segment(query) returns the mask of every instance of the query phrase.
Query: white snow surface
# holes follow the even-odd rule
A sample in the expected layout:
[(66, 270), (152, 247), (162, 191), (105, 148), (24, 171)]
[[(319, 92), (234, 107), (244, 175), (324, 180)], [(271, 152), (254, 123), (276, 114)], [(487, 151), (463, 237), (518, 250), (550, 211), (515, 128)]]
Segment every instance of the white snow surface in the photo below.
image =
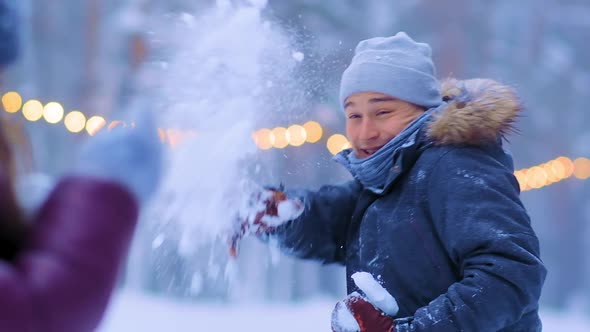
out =
[[(330, 323), (331, 313), (338, 299), (322, 298), (292, 303), (256, 303), (218, 304), (209, 302), (191, 303), (159, 297), (124, 289), (115, 294), (113, 301), (98, 332), (128, 332), (132, 331), (153, 332), (171, 331), (178, 332), (210, 331), (223, 332), (246, 332), (250, 331), (263, 332), (325, 332), (330, 331)], [(543, 332), (585, 332), (590, 331), (590, 317), (576, 311), (560, 312), (548, 310), (542, 310)]]
[(356, 285), (365, 295), (367, 300), (387, 315), (394, 316), (398, 313), (399, 307), (394, 297), (368, 272), (356, 272), (351, 276)]

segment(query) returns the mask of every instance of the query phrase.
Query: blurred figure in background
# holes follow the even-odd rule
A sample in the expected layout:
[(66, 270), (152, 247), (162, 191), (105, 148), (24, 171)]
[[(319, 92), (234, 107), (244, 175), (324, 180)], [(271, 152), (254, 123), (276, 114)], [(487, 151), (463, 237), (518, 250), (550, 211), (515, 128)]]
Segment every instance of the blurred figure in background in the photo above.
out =
[[(134, 130), (123, 130), (101, 134), (87, 142), (73, 168), (61, 178), (38, 207), (19, 201), (16, 194), (17, 170), (14, 156), (16, 152), (6, 137), (10, 124), (6, 121), (0, 130), (0, 330), (9, 332), (42, 331), (46, 332), (81, 331), (93, 331), (99, 324), (115, 284), (138, 218), (140, 208), (156, 190), (161, 171), (161, 147), (149, 111), (139, 115), (140, 121)], [(17, 16), (9, 0), (0, 0), (0, 71), (17, 56)], [(25, 211), (23, 205), (33, 210)], [(28, 195), (24, 193), (22, 197), (26, 200)]]
[[(512, 158), (502, 147), (504, 135), (510, 132), (521, 107), (513, 89), (490, 80), (480, 79), (463, 81), (447, 80), (441, 86), (436, 78), (429, 45), (416, 42), (403, 32), (391, 37), (367, 39), (359, 43), (352, 61), (341, 78), (340, 101), (346, 115), (346, 132), (352, 147), (341, 152), (335, 159), (353, 174), (354, 180), (344, 185), (325, 186), (316, 191), (287, 191), (288, 200), (300, 199), (305, 209), (300, 216), (285, 223), (279, 223), (283, 208), (274, 194), (264, 194), (253, 206), (258, 210), (243, 221), (255, 227), (256, 233), (276, 238), (288, 252), (298, 257), (345, 265), (349, 295), (334, 308), (332, 323), (333, 331), (387, 332), (399, 331), (541, 331), (538, 300), (547, 272), (540, 258), (538, 240), (519, 196), (519, 186), (514, 174)], [(384, 294), (374, 296), (350, 277), (358, 272), (368, 272), (396, 299), (398, 308), (387, 314), (372, 298), (385, 298)]]
[(19, 42), (17, 26), (18, 26), (18, 17), (14, 8), (15, 2), (11, 0), (0, 0), (0, 87), (2, 86), (4, 65), (13, 62), (17, 57), (19, 46)]

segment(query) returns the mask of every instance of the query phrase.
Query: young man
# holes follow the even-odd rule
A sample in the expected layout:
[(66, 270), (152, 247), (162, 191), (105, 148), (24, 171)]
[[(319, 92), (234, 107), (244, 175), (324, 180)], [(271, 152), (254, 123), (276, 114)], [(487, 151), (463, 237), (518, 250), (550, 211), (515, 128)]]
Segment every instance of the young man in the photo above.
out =
[[(389, 38), (373, 38), (360, 42), (351, 63), (341, 78), (340, 101), (346, 115), (346, 129), (352, 148), (341, 152), (335, 159), (350, 171), (355, 179), (347, 184), (323, 187), (317, 191), (287, 191), (290, 198), (300, 198), (305, 207), (301, 216), (279, 227), (265, 227), (264, 217), (259, 214), (256, 223), (260, 229), (278, 238), (284, 247), (296, 256), (346, 265), (349, 296), (335, 306), (332, 324), (333, 331), (386, 332), (391, 331), (541, 331), (541, 323), (538, 313), (538, 302), (546, 271), (539, 257), (539, 244), (526, 211), (519, 198), (519, 186), (514, 176), (512, 158), (502, 149), (502, 137), (511, 130), (520, 109), (519, 101), (513, 90), (490, 80), (445, 81), (439, 89), (429, 45), (415, 42), (403, 32)], [(396, 299), (399, 309), (396, 315), (387, 315), (371, 303), (350, 277), (356, 272), (368, 272)], [(265, 212), (274, 210), (268, 200)]]

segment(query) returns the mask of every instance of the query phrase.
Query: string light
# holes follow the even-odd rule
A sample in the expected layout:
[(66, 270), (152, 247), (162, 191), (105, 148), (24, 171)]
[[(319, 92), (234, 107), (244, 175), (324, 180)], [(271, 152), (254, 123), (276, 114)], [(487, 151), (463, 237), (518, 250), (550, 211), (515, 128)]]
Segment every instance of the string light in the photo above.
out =
[(6, 93), (2, 96), (1, 102), (6, 112), (11, 113), (15, 113), (19, 111), (21, 109), (22, 105), (22, 98), (17, 92), (11, 91)]
[(319, 141), (322, 137), (323, 133), (323, 130), (320, 124), (314, 121), (309, 121), (303, 125), (304, 130), (305, 128), (306, 134), (306, 141), (309, 143), (315, 143)]
[(539, 189), (575, 176), (576, 178), (584, 180), (590, 178), (590, 159), (586, 158), (579, 158), (574, 161), (566, 157), (562, 156), (542, 164), (518, 170), (514, 174), (523, 192), (534, 189)]
[(275, 127), (271, 132), (270, 137), (270, 141), (273, 147), (280, 149), (282, 149), (288, 146), (289, 144), (289, 138), (287, 135), (287, 129), (283, 127)]
[(345, 149), (349, 148), (350, 144), (345, 136), (341, 134), (335, 134), (331, 136), (330, 136), (327, 141), (327, 147), (330, 152), (334, 155)]
[(66, 115), (64, 120), (64, 124), (67, 130), (73, 133), (78, 133), (85, 129), (86, 123), (86, 118), (84, 114), (82, 112), (78, 111), (71, 111)]
[[(54, 102), (49, 102), (44, 108), (40, 101), (32, 99), (23, 104), (22, 98), (17, 92), (11, 91), (2, 95), (1, 102), (4, 110), (9, 113), (16, 113), (22, 108), (23, 116), (30, 121), (37, 121), (43, 117), (49, 123), (54, 124), (60, 122), (63, 118), (66, 129), (73, 133), (79, 133), (85, 129), (90, 136), (94, 135), (106, 126), (110, 130), (117, 127), (135, 127), (134, 123), (128, 124), (119, 120), (112, 120), (107, 126), (107, 121), (101, 116), (94, 116), (86, 120), (86, 116), (80, 111), (71, 111), (64, 118), (64, 110), (61, 104)], [(582, 157), (573, 160), (564, 156), (562, 156), (544, 163), (515, 171), (514, 173), (522, 192), (545, 187), (573, 177), (581, 180), (586, 180), (590, 178), (590, 159)], [(259, 129), (252, 133), (252, 138), (257, 147), (262, 150), (267, 150), (272, 148), (283, 149), (290, 145), (296, 147), (300, 146), (306, 143), (317, 143), (323, 138), (323, 128), (318, 122), (310, 121), (302, 125), (294, 124), (288, 127), (264, 128)], [(177, 145), (182, 140), (196, 136), (196, 132), (157, 128), (157, 133), (162, 143), (166, 143), (173, 147)], [(350, 148), (350, 143), (343, 134), (334, 134), (327, 139), (326, 146), (330, 153), (334, 155), (346, 148)]]
[(92, 116), (86, 123), (86, 130), (90, 136), (93, 136), (105, 126), (106, 122), (106, 121), (103, 117), (99, 116)]
[(262, 128), (256, 131), (255, 131), (253, 135), (253, 139), (258, 148), (262, 150), (267, 150), (273, 147), (273, 145), (271, 141), (271, 130), (267, 128)]
[(64, 111), (63, 107), (59, 103), (55, 102), (49, 102), (43, 109), (43, 116), (47, 122), (51, 124), (55, 124), (59, 122), (63, 119)]
[(43, 106), (40, 101), (32, 99), (26, 102), (23, 107), (23, 116), (28, 120), (32, 122), (39, 120), (43, 115)]
[(307, 133), (304, 127), (299, 125), (292, 125), (287, 129), (287, 133), (286, 133), (288, 141), (289, 141), (290, 145), (297, 147), (302, 145), (306, 142), (307, 138)]

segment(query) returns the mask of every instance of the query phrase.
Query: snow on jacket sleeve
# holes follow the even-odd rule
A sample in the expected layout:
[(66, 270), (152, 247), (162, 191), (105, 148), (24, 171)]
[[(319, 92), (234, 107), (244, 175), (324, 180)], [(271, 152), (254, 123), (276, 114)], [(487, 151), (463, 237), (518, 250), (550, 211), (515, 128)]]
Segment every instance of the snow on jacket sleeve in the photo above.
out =
[(301, 258), (315, 259), (325, 263), (339, 263), (344, 264), (344, 257), (346, 237), (349, 223), (352, 217), (361, 188), (360, 184), (354, 180), (341, 185), (330, 185), (321, 187), (318, 191), (291, 191), (287, 193), (289, 197), (298, 197), (302, 199), (305, 205), (305, 209), (302, 215), (289, 223), (278, 232), (278, 239), (282, 246), (287, 249), (289, 253)]
[(458, 269), (461, 280), (451, 285), (446, 293), (433, 300), (428, 306), (418, 309), (413, 317), (397, 319), (396, 331), (480, 331), (498, 331), (515, 323), (528, 313), (536, 312), (543, 282), (547, 272), (539, 257), (539, 247), (538, 240), (531, 227), (529, 218), (519, 198), (518, 184), (510, 169), (493, 157), (489, 152), (482, 149), (465, 147), (451, 150), (438, 161), (432, 172), (427, 191), (434, 225), (445, 248)]
[(138, 207), (133, 195), (116, 183), (82, 177), (70, 177), (61, 181), (52, 192), (36, 217), (32, 236), (27, 246), (14, 262), (0, 262), (0, 325), (2, 331), (37, 332), (78, 332), (95, 330), (106, 308), (112, 290), (116, 283), (119, 268), (125, 256), (138, 216)]

